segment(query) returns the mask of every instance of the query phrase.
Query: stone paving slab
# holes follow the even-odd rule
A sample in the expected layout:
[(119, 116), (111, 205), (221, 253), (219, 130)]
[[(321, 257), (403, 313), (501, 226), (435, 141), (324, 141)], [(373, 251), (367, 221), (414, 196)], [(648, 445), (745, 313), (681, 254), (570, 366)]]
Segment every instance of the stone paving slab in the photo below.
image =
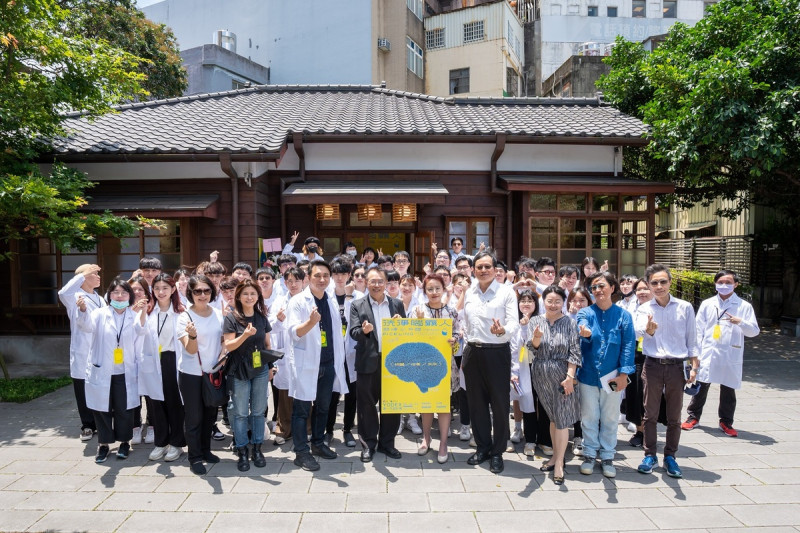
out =
[[(333, 444), (340, 457), (322, 462), (320, 472), (305, 472), (292, 465), (291, 445), (265, 444), (267, 467), (238, 473), (233, 454), (225, 449), (231, 439), (211, 445), (223, 462), (210, 466), (206, 477), (192, 475), (185, 456), (172, 463), (147, 461), (152, 445), (135, 445), (128, 460), (118, 462), (113, 455), (101, 466), (93, 462), (97, 441), (82, 443), (77, 437), (78, 420), (70, 387), (25, 404), (0, 404), (0, 531), (198, 531), (270, 531), (420, 533), (420, 527), (430, 531), (488, 532), (543, 531), (727, 531), (744, 528), (761, 533), (800, 531), (800, 342), (767, 332), (747, 346), (744, 387), (737, 393), (736, 440), (723, 435), (716, 424), (718, 389), (713, 386), (701, 425), (691, 432), (683, 432), (678, 457), (685, 479), (668, 478), (660, 465), (651, 476), (636, 472), (643, 450), (627, 445), (630, 434), (620, 425), (615, 479), (605, 479), (598, 468), (588, 477), (577, 472), (580, 460), (567, 453), (565, 485), (559, 486), (537, 468), (548, 458), (521, 455), (522, 445), (506, 455), (503, 475), (491, 475), (486, 464), (472, 468), (465, 461), (475, 450), (457, 438), (458, 421), (449, 440), (449, 462), (439, 465), (434, 454), (416, 455), (419, 438), (406, 431), (396, 439), (403, 458), (395, 461), (378, 452), (371, 464), (360, 463), (358, 450), (343, 446), (338, 424)], [(659, 444), (663, 446), (665, 428), (659, 425)]]

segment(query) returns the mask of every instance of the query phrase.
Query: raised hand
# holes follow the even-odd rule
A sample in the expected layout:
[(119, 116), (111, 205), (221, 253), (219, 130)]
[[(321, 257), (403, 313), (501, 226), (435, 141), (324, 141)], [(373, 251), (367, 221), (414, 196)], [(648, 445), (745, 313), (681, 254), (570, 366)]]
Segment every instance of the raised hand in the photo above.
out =
[(286, 317), (285, 310), (286, 309), (282, 308), (277, 312), (276, 317), (277, 319), (282, 322), (284, 321)]
[(345, 285), (345, 291), (346, 295), (352, 295), (355, 290), (355, 286), (354, 282), (351, 281)]
[(321, 314), (319, 313), (318, 309), (315, 305), (311, 311), (309, 318), (312, 324), (316, 324), (320, 322), (321, 318)]
[(299, 236), (299, 232), (297, 231), (295, 231), (292, 235), (292, 236), (289, 243), (290, 243), (293, 247), (296, 241)]
[(609, 264), (608, 260), (605, 260), (603, 264), (601, 265), (600, 270), (602, 272), (608, 271), (609, 269)]
[(77, 306), (81, 312), (86, 312), (86, 302), (83, 296), (79, 296), (76, 301)]
[(499, 321), (498, 319), (494, 318), (493, 319), (493, 323), (491, 327), (490, 328), (490, 332), (496, 335), (497, 336), (502, 336), (505, 332), (505, 330), (503, 326)]
[(591, 329), (583, 325), (579, 325), (579, 334), (581, 337), (588, 338), (592, 336), (592, 332)]
[(533, 333), (533, 338), (538, 339), (539, 339), (543, 338), (544, 334), (539, 325), (537, 325), (534, 330)]
[(193, 322), (191, 322), (191, 321), (187, 323), (185, 330), (188, 336), (191, 337), (195, 337), (197, 336), (197, 332), (196, 327)]
[(656, 331), (658, 327), (658, 324), (653, 320), (653, 316), (648, 314), (648, 318), (645, 330), (648, 335), (653, 336)]
[(424, 313), (420, 306), (415, 309), (415, 314), (416, 318), (420, 319), (424, 318)]
[(374, 330), (374, 326), (366, 320), (362, 323), (362, 330), (365, 335), (370, 333)]
[(516, 272), (512, 270), (510, 270), (506, 272), (506, 277), (507, 281), (513, 283), (516, 277)]
[(530, 313), (523, 313), (523, 317), (520, 320), (520, 325), (523, 326), (527, 325), (530, 321), (531, 315)]
[(436, 254), (438, 250), (438, 248), (437, 243), (433, 242), (431, 244), (431, 249), (434, 254)]
[(132, 307), (132, 311), (135, 313), (147, 307), (148, 301), (144, 298), (141, 299), (136, 301), (135, 302)]
[(256, 328), (250, 323), (248, 323), (248, 324), (244, 331), (242, 335), (245, 337), (250, 337), (256, 334)]
[(216, 251), (211, 252), (211, 253), (209, 257), (211, 262), (213, 263), (218, 261), (219, 253), (219, 252), (215, 250)]

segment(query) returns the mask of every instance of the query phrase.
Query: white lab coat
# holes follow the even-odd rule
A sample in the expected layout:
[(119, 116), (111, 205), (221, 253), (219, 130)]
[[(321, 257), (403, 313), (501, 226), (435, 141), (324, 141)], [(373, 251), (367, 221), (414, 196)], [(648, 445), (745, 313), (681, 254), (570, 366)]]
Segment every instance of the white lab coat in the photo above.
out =
[[(355, 352), (357, 342), (349, 334), (345, 334), (343, 339), (345, 347), (345, 362), (350, 383), (355, 383), (357, 375), (355, 368)], [(344, 311), (347, 322), (347, 332), (351, 329), (350, 318), (350, 309), (353, 301), (364, 296), (364, 293), (354, 289), (353, 298), (345, 298)], [(331, 291), (329, 297), (335, 297), (335, 292)]]
[[(736, 389), (741, 387), (744, 344), (744, 337), (755, 337), (760, 331), (752, 306), (734, 293), (727, 300), (723, 300), (717, 295), (702, 302), (698, 311), (696, 318), (697, 344), (700, 350), (699, 360), (700, 364), (697, 377), (700, 382), (721, 384)], [(742, 318), (742, 322), (737, 325), (731, 323), (728, 315), (723, 315), (727, 311), (731, 315)], [(719, 340), (713, 338), (714, 328), (719, 322), (720, 334)], [(724, 316), (728, 320), (719, 320)]]
[(273, 305), (269, 308), (268, 320), (272, 329), (270, 333), (271, 343), (272, 349), (284, 352), (284, 357), (275, 363), (275, 367), (277, 371), (273, 379), (273, 385), (280, 390), (290, 390), (291, 374), (289, 370), (288, 362), (291, 357), (291, 352), (292, 344), (289, 339), (288, 330), (286, 327), (287, 319), (286, 317), (283, 322), (277, 319), (277, 314), (282, 308), (286, 312), (290, 298), (289, 292), (279, 296), (273, 301)]
[[(321, 335), (319, 323), (315, 324), (313, 328), (302, 337), (296, 335), (297, 328), (307, 321), (315, 304), (314, 296), (308, 287), (299, 294), (290, 300), (287, 311), (286, 326), (289, 332), (292, 356), (288, 363), (291, 379), (289, 390), (289, 395), (293, 398), (303, 401), (312, 401), (316, 400), (317, 383), (319, 372), (321, 345)], [(341, 327), (337, 327), (336, 320), (339, 316), (338, 306), (334, 298), (328, 297), (328, 303), (333, 322), (333, 329), (334, 367), (335, 375), (333, 390), (344, 394), (348, 392), (344, 368), (344, 341), (342, 335)]]
[(86, 376), (86, 366), (91, 342), (92, 334), (80, 329), (78, 325), (78, 313), (77, 300), (79, 296), (83, 296), (87, 306), (87, 312), (91, 312), (98, 308), (102, 308), (107, 305), (103, 297), (98, 294), (85, 292), (81, 287), (85, 280), (84, 274), (77, 274), (58, 293), (59, 299), (66, 309), (70, 322), (70, 376), (74, 379), (84, 380)]
[[(160, 401), (164, 401), (162, 371), (159, 350), (158, 321), (159, 309), (157, 304), (156, 307), (148, 317), (144, 326), (140, 326), (138, 314), (134, 327), (145, 329), (145, 334), (141, 354), (138, 372), (139, 394)], [(167, 312), (167, 320), (172, 320), (173, 332), (173, 347), (165, 346), (161, 348), (165, 351), (171, 350), (176, 352), (175, 363), (176, 367), (175, 376), (179, 375), (177, 368), (181, 344), (177, 338), (179, 313), (175, 313), (171, 304)]]
[(521, 411), (525, 413), (531, 413), (535, 412), (535, 404), (533, 396), (531, 369), (531, 359), (526, 344), (530, 336), (530, 331), (527, 325), (520, 327), (517, 334), (510, 342), (511, 356), (511, 375), (518, 378), (519, 383), (522, 394), (518, 394), (511, 384), (511, 400), (517, 400)]
[[(90, 312), (78, 312), (78, 323), (81, 330), (92, 333), (92, 340), (85, 372), (85, 391), (87, 406), (91, 409), (103, 412), (109, 412), (110, 385), (114, 367), (114, 350), (117, 345), (117, 332), (115, 320), (112, 314), (117, 312), (112, 308), (107, 306)], [(119, 344), (123, 351), (123, 359), (127, 398), (127, 408), (132, 409), (140, 405), (138, 385), (138, 361), (142, 346), (144, 328), (134, 328), (133, 323), (138, 316), (128, 307), (124, 313), (124, 320)]]

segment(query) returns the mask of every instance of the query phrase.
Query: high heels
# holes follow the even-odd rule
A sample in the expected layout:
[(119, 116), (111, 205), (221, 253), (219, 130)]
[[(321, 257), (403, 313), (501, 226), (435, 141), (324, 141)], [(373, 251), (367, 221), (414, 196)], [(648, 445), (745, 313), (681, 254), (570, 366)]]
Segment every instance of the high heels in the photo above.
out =
[(423, 456), (427, 454), (430, 450), (429, 445), (424, 442), (422, 442), (419, 446), (417, 451), (418, 455)]
[(554, 470), (555, 466), (555, 464), (550, 465), (546, 464), (543, 465), (538, 469), (543, 472), (550, 472)]

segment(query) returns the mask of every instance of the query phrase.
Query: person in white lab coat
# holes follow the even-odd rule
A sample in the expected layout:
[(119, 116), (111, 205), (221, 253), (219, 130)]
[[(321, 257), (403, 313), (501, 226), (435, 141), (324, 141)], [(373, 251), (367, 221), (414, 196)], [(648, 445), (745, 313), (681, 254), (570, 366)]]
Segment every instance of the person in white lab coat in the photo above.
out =
[(70, 375), (72, 379), (75, 397), (81, 422), (81, 430), (80, 437), (81, 441), (87, 441), (91, 439), (96, 431), (96, 426), (92, 412), (87, 406), (85, 392), (86, 360), (89, 350), (92, 334), (81, 330), (78, 326), (78, 314), (77, 299), (82, 295), (90, 311), (107, 306), (103, 297), (94, 291), (100, 286), (100, 266), (93, 264), (83, 264), (76, 269), (75, 275), (58, 293), (59, 299), (66, 309), (70, 322), (71, 337), (70, 342)]
[[(344, 393), (348, 391), (344, 366), (345, 362), (344, 345), (338, 307), (335, 298), (330, 296), (327, 290), (331, 279), (331, 266), (323, 260), (313, 260), (309, 266), (310, 285), (290, 300), (286, 314), (287, 327), (292, 348), (288, 367), (291, 374), (289, 394), (293, 399), (292, 422), (293, 449), (296, 455), (293, 463), (307, 471), (319, 470), (319, 465), (311, 454), (332, 460), (338, 456), (324, 441), (325, 428), (333, 389), (338, 386), (337, 390)], [(309, 418), (311, 422), (311, 432), (310, 449), (306, 431)]]
[(121, 442), (117, 454), (117, 459), (126, 459), (130, 451), (130, 441), (133, 435), (133, 409), (140, 404), (138, 386), (137, 371), (144, 333), (144, 328), (134, 328), (134, 322), (137, 318), (143, 321), (145, 314), (135, 315), (146, 307), (147, 300), (135, 301), (134, 293), (129, 284), (118, 277), (109, 286), (105, 296), (111, 305), (90, 311), (85, 296), (79, 296), (76, 303), (79, 311), (77, 318), (80, 329), (92, 335), (86, 367), (86, 379), (85, 388), (87, 407), (92, 409), (98, 431), (98, 451), (94, 461), (101, 463), (106, 460), (109, 452), (109, 445), (117, 441)]
[(700, 348), (700, 364), (697, 379), (700, 384), (700, 390), (692, 399), (688, 407), (688, 417), (681, 427), (685, 430), (692, 430), (699, 422), (711, 383), (720, 383), (720, 399), (718, 411), (720, 429), (729, 436), (737, 438), (738, 432), (732, 427), (736, 403), (735, 390), (741, 387), (744, 341), (744, 337), (756, 337), (760, 331), (752, 305), (739, 297), (733, 290), (739, 285), (738, 275), (729, 270), (722, 270), (715, 275), (717, 295), (702, 302), (696, 318), (697, 343)]

